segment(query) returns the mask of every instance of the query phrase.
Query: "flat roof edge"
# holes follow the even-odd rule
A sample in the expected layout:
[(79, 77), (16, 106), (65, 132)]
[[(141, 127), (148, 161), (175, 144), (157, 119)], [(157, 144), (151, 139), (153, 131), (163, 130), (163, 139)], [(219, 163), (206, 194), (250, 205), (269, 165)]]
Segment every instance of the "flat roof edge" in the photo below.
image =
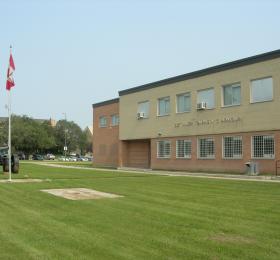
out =
[(106, 105), (117, 103), (119, 102), (119, 98), (114, 98), (116, 99), (112, 99), (96, 103), (92, 104), (93, 109), (94, 108)]
[(168, 78), (158, 81), (146, 84), (131, 88), (125, 90), (119, 91), (119, 96), (121, 96), (138, 92), (154, 88), (161, 86), (178, 82), (203, 76), (208, 75), (215, 73), (248, 65), (254, 64), (260, 62), (278, 58), (280, 57), (280, 49), (261, 54), (256, 55), (223, 64), (210, 67), (196, 71)]

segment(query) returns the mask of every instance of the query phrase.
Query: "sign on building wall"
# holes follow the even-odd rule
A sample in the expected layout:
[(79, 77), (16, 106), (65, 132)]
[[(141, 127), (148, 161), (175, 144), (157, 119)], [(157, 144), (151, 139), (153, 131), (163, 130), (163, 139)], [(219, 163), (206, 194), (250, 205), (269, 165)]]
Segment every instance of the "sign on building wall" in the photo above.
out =
[(210, 119), (212, 120), (205, 119), (201, 120), (193, 119), (191, 121), (185, 122), (176, 123), (174, 124), (175, 128), (186, 127), (198, 126), (213, 125), (225, 124), (232, 123), (240, 122), (242, 120), (241, 117), (237, 116), (233, 116), (235, 117), (226, 117), (215, 119)]

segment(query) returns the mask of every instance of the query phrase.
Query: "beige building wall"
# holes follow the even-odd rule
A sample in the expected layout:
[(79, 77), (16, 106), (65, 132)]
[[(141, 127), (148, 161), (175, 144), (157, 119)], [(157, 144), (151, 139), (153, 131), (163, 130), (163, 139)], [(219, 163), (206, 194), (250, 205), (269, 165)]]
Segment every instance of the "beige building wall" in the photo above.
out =
[[(138, 92), (120, 96), (120, 116), (121, 120), (120, 129), (120, 140), (147, 139), (162, 137), (169, 137), (226, 133), (274, 130), (280, 129), (280, 58), (276, 58), (271, 60), (261, 62), (203, 76)], [(273, 101), (250, 104), (250, 90), (251, 80), (265, 77), (273, 77)], [(236, 82), (241, 82), (241, 106), (222, 107), (222, 86)], [(215, 89), (215, 108), (210, 110), (197, 111), (196, 107), (197, 101), (197, 91), (212, 87)], [(192, 107), (190, 112), (180, 114), (176, 113), (176, 94), (191, 92)], [(166, 116), (157, 116), (158, 98), (170, 96), (170, 115)], [(148, 119), (137, 120), (137, 114), (138, 102), (150, 101), (150, 110)]]

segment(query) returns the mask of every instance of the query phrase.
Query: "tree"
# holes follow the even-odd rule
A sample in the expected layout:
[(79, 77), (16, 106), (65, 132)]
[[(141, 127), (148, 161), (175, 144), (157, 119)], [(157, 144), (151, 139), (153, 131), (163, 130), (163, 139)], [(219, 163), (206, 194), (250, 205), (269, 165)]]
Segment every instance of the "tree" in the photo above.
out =
[(81, 129), (77, 124), (72, 121), (61, 120), (57, 122), (55, 129), (55, 138), (57, 147), (59, 152), (63, 153), (63, 148), (65, 144), (65, 137), (68, 150), (68, 152), (77, 152), (78, 150), (82, 150), (84, 141), (84, 138), (83, 133)]
[[(11, 119), (12, 127), (11, 137), (12, 145), (12, 150), (17, 152), (22, 151), (28, 154), (36, 152), (45, 153), (49, 152), (56, 153), (63, 153), (63, 149), (66, 135), (66, 139), (68, 151), (79, 152), (83, 153), (86, 149), (86, 138), (85, 134), (77, 124), (71, 121), (62, 120), (58, 121), (55, 127), (51, 126), (50, 121), (39, 121), (26, 116), (22, 116), (12, 115)], [(8, 138), (8, 118), (0, 119), (0, 146), (7, 146)]]
[(26, 116), (20, 116), (12, 115), (12, 130), (11, 134), (12, 140), (12, 147), (17, 151), (23, 151), (27, 153), (40, 152), (45, 152), (51, 149), (54, 149), (55, 145), (55, 141), (54, 137), (50, 128), (51, 126), (46, 122), (42, 123), (35, 120)]

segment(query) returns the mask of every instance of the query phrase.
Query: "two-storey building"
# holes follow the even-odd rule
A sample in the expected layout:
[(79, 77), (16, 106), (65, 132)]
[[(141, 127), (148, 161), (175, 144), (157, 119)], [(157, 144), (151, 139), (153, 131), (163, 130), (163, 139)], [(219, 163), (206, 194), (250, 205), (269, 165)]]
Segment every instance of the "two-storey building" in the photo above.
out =
[[(94, 132), (98, 133), (94, 141), (94, 157), (96, 163), (104, 164), (111, 155), (107, 154), (101, 155), (104, 149), (117, 144), (117, 157), (114, 157), (114, 166), (177, 170), (198, 171), (242, 172), (246, 170), (245, 163), (249, 161), (258, 161), (261, 172), (275, 172), (275, 161), (280, 159), (280, 50), (267, 53), (208, 68), (125, 90), (119, 92), (119, 99), (115, 99), (114, 111), (107, 108), (113, 104), (104, 102), (93, 105), (94, 111)], [(120, 120), (116, 126), (112, 125), (113, 115), (119, 115)], [(106, 126), (101, 126), (105, 116), (107, 122)], [(114, 126), (118, 129), (117, 135), (115, 134)], [(113, 135), (115, 140), (110, 140)]]

